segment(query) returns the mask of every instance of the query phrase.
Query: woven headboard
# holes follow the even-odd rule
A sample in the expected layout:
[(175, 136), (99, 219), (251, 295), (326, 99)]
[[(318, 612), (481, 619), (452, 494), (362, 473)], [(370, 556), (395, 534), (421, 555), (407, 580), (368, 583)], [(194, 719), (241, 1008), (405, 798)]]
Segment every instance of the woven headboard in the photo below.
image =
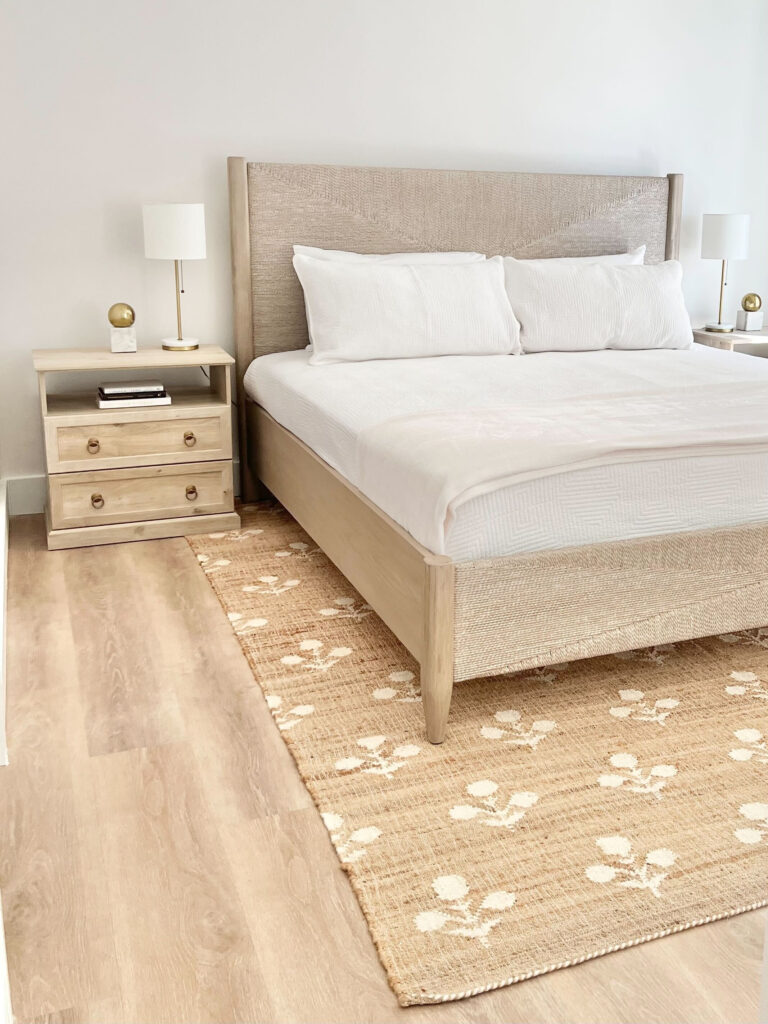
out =
[(364, 252), (468, 250), (526, 258), (616, 253), (647, 244), (646, 262), (677, 257), (683, 176), (656, 177), (461, 171), (256, 163), (232, 156), (228, 161), (238, 395), (241, 421), (241, 466), (245, 466), (245, 399), (241, 379), (254, 356), (304, 347), (308, 341), (302, 291), (291, 265), (293, 243)]

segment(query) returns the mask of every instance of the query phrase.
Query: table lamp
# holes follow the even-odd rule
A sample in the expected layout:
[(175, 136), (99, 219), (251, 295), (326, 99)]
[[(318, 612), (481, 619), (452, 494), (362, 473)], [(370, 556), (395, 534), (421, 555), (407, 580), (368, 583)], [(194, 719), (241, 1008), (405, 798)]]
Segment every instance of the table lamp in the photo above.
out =
[(705, 259), (717, 259), (722, 261), (718, 321), (714, 323), (707, 323), (705, 327), (707, 331), (726, 333), (732, 332), (735, 326), (731, 323), (723, 322), (724, 289), (726, 285), (727, 263), (729, 259), (744, 259), (748, 258), (750, 216), (746, 214), (703, 214), (701, 257)]
[(180, 298), (183, 291), (183, 260), (206, 258), (204, 204), (156, 204), (143, 206), (143, 217), (145, 256), (151, 259), (166, 259), (174, 261), (177, 317), (177, 337), (162, 339), (162, 349), (174, 351), (190, 351), (198, 348), (198, 339), (183, 336)]

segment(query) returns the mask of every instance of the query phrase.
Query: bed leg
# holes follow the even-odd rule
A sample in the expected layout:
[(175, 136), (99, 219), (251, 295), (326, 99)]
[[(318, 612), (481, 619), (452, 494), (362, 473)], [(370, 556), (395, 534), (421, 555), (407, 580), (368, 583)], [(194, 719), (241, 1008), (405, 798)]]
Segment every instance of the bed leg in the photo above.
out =
[(427, 737), (431, 743), (438, 744), (444, 741), (453, 688), (454, 638), (454, 568), (450, 560), (426, 562), (425, 652), (421, 665), (421, 685)]

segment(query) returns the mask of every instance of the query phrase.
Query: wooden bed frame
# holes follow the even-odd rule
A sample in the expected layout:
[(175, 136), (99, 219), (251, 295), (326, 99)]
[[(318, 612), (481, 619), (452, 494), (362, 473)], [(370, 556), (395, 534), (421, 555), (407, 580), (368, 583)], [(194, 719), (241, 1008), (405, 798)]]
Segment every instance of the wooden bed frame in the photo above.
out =
[(463, 562), (429, 552), (296, 437), (246, 396), (242, 377), (255, 355), (305, 347), (307, 336), (302, 294), (291, 265), (292, 243), (367, 252), (465, 250), (533, 257), (619, 252), (646, 243), (648, 263), (678, 256), (682, 175), (659, 178), (415, 170), (248, 163), (242, 158), (228, 159), (242, 495), (246, 501), (257, 497), (259, 480), (284, 505), (419, 662), (427, 735), (434, 744), (444, 739), (454, 682), (765, 624), (768, 609), (768, 524), (679, 534)]

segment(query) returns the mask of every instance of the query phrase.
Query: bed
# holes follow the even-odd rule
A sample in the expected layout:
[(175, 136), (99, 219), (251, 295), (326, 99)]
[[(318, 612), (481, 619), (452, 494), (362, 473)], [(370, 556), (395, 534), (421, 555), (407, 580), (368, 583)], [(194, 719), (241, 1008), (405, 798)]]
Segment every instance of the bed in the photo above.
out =
[[(765, 624), (767, 620), (768, 460), (761, 415), (768, 364), (707, 348), (673, 352), (544, 353), (518, 358), (489, 356), (402, 360), (317, 369), (307, 366), (307, 331), (302, 294), (291, 265), (292, 243), (366, 252), (465, 250), (533, 257), (611, 253), (647, 245), (647, 263), (677, 256), (682, 178), (518, 174), (261, 164), (230, 157), (229, 173), (242, 490), (245, 500), (256, 498), (259, 481), (280, 500), (420, 663), (427, 736), (433, 743), (444, 740), (454, 682)], [(416, 517), (406, 498), (421, 487), (417, 478), (387, 476), (379, 460), (399, 442), (388, 423), (438, 412), (448, 395), (470, 415), (485, 403), (491, 416), (495, 399), (486, 368), (491, 359), (499, 388), (535, 397), (546, 394), (555, 411), (585, 389), (599, 396), (619, 373), (629, 403), (641, 403), (648, 380), (667, 402), (643, 413), (663, 437), (663, 420), (674, 415), (681, 380), (698, 384), (701, 447), (696, 452), (656, 452), (623, 462), (574, 465), (569, 471), (511, 478), (505, 486), (467, 491), (430, 523)], [(733, 417), (736, 440), (749, 421), (752, 445), (728, 444), (707, 426), (704, 402), (708, 392)]]

